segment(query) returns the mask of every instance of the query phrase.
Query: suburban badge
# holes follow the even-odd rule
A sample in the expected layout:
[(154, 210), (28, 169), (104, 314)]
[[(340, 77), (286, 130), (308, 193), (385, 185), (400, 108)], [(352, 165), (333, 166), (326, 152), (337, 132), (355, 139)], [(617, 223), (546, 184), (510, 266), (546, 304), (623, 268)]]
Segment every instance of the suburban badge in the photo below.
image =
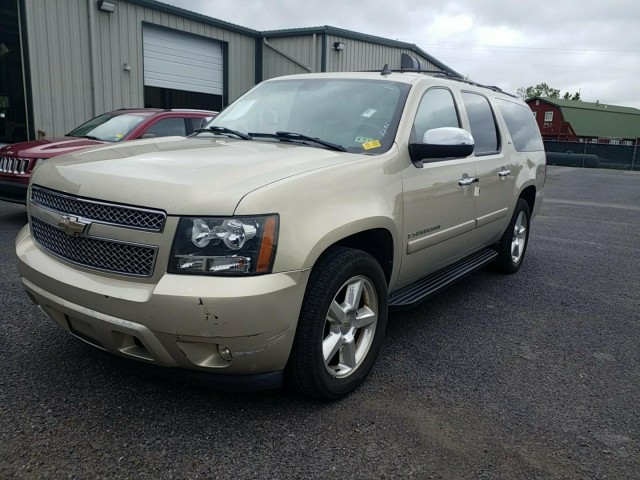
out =
[(411, 233), (408, 234), (408, 239), (410, 240), (424, 235), (433, 231), (438, 230), (442, 227), (438, 224), (439, 225), (435, 225), (428, 227), (424, 228), (415, 232)]

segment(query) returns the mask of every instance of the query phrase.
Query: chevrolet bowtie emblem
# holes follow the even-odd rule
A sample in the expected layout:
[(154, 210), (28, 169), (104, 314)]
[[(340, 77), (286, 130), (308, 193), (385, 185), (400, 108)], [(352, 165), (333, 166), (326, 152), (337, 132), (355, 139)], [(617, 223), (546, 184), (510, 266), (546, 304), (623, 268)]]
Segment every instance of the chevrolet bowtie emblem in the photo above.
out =
[(64, 232), (70, 236), (78, 236), (84, 233), (88, 228), (91, 224), (91, 222), (78, 217), (71, 216), (67, 215), (63, 215), (59, 220), (58, 225)]

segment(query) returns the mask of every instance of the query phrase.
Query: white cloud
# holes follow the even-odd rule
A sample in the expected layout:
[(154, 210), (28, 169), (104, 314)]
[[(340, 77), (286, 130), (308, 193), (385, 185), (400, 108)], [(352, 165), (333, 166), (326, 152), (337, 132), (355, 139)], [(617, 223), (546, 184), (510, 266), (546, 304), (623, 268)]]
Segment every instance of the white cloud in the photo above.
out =
[(470, 31), (473, 27), (473, 20), (471, 16), (467, 15), (456, 15), (452, 16), (444, 15), (437, 15), (431, 23), (431, 27), (430, 34), (437, 38), (442, 38), (446, 39), (451, 37), (451, 35), (460, 35)]
[(526, 36), (511, 28), (506, 26), (501, 25), (499, 26), (482, 26), (476, 29), (476, 43), (483, 45), (500, 45), (517, 46), (526, 45)]

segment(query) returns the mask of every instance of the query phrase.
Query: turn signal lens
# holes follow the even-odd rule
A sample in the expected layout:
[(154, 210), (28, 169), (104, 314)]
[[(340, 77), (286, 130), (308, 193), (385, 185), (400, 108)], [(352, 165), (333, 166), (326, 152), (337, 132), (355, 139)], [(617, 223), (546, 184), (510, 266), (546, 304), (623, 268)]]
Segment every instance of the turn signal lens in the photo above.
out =
[(265, 273), (269, 271), (271, 267), (271, 263), (275, 252), (277, 227), (276, 217), (272, 216), (267, 218), (265, 222), (263, 236), (259, 252), (256, 271), (261, 273)]

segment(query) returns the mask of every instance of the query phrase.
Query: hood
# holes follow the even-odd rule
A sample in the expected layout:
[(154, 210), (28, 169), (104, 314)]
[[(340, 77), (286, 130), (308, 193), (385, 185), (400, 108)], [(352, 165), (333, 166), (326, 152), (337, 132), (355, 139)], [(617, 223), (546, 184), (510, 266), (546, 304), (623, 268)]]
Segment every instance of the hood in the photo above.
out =
[(0, 156), (10, 156), (26, 158), (43, 158), (45, 159), (87, 148), (93, 146), (105, 144), (105, 142), (75, 137), (62, 137), (29, 141), (5, 146), (0, 149)]
[(55, 158), (41, 165), (32, 175), (32, 183), (74, 195), (144, 207), (164, 209), (168, 214), (185, 215), (231, 215), (244, 195), (267, 184), (292, 176), (344, 162), (361, 156), (322, 149), (276, 142), (248, 141), (229, 139), (212, 139), (167, 137), (159, 139), (132, 141), (112, 146), (105, 146)]

